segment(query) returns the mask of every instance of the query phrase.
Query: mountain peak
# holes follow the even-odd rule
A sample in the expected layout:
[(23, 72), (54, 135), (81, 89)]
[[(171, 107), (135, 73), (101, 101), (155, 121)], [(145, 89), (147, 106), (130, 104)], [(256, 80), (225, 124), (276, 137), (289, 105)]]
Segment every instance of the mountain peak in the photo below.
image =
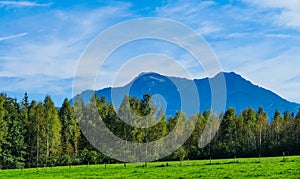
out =
[[(211, 90), (208, 78), (198, 79), (192, 80), (184, 78), (166, 76), (152, 72), (142, 72), (135, 79), (125, 86), (116, 88), (108, 88), (96, 91), (99, 97), (105, 96), (110, 103), (111, 101), (111, 93), (113, 89), (115, 94), (117, 94), (119, 98), (116, 103), (114, 102), (115, 107), (118, 108), (123, 99), (125, 94), (141, 98), (144, 94), (149, 93), (153, 95), (158, 95), (163, 97), (167, 105), (164, 110), (167, 115), (175, 115), (178, 110), (182, 111), (182, 100), (181, 102), (182, 93), (189, 93), (189, 84), (194, 83), (197, 87), (200, 104), (199, 112), (203, 112), (205, 110), (209, 110), (211, 105)], [(226, 105), (226, 109), (230, 107), (234, 107), (238, 113), (249, 107), (250, 107), (256, 110), (261, 106), (265, 110), (270, 118), (274, 113), (277, 108), (281, 112), (288, 110), (291, 112), (297, 112), (298, 108), (300, 108), (300, 104), (290, 102), (282, 98), (271, 91), (258, 86), (245, 79), (240, 75), (234, 72), (221, 72), (212, 77), (215, 78), (223, 74), (226, 84), (226, 94), (227, 98)], [(191, 115), (188, 110), (196, 105), (191, 103), (183, 107), (188, 111), (184, 111), (187, 115)], [(196, 97), (192, 93), (187, 95), (191, 100)], [(178, 90), (178, 85), (180, 85), (183, 90)], [(85, 96), (83, 91), (79, 96)]]
[(232, 72), (221, 72), (216, 75), (216, 76), (222, 74), (224, 74), (225, 77), (230, 78), (243, 78), (244, 79), (240, 74), (236, 73), (231, 71)]

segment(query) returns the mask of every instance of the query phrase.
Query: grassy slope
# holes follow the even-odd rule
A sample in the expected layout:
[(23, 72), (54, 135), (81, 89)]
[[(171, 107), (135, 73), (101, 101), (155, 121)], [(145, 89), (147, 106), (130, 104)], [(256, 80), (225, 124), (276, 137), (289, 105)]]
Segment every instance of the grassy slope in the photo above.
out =
[(180, 166), (180, 162), (170, 162), (168, 167), (165, 166), (167, 162), (157, 162), (149, 163), (147, 168), (143, 168), (141, 164), (127, 164), (127, 168), (124, 168), (123, 164), (114, 164), (106, 165), (75, 166), (71, 167), (61, 167), (47, 168), (15, 170), (6, 170), (0, 171), (0, 178), (31, 178), (29, 179), (38, 178), (117, 178), (198, 178), (202, 177), (209, 178), (239, 178), (248, 177), (255, 178), (259, 177), (270, 178), (300, 178), (300, 156), (291, 156), (282, 161), (282, 157), (262, 158), (260, 163), (257, 158), (245, 159), (237, 159), (237, 163), (234, 163), (233, 159), (219, 160), (212, 160), (212, 165), (209, 160), (185, 161), (183, 167)]

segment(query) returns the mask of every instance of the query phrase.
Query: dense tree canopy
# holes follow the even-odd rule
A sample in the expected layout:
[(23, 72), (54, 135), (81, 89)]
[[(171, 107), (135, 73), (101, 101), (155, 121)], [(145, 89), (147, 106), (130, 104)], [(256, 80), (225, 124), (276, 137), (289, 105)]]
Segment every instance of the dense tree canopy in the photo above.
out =
[[(109, 130), (117, 136), (125, 140), (136, 142), (151, 142), (162, 138), (172, 131), (180, 136), (185, 132), (183, 127), (174, 128), (179, 121), (183, 126), (191, 127), (193, 120), (195, 125), (192, 134), (185, 143), (169, 156), (160, 160), (174, 160), (220, 158), (247, 157), (286, 155), (300, 155), (300, 110), (296, 115), (287, 111), (282, 114), (277, 110), (268, 122), (268, 116), (261, 107), (256, 112), (253, 108), (248, 108), (238, 114), (233, 107), (228, 109), (218, 116), (211, 111), (206, 111), (191, 116), (187, 116), (179, 111), (173, 116), (166, 116), (163, 111), (153, 105), (151, 95), (145, 94), (142, 99), (126, 95), (118, 110), (103, 97), (99, 98), (95, 93), (91, 100), (97, 105), (85, 104), (80, 100), (75, 100), (73, 107), (66, 98), (60, 108), (55, 107), (50, 96), (46, 96), (43, 102), (29, 101), (27, 93), (19, 104), (16, 99), (8, 97), (4, 94), (0, 94), (0, 168), (12, 168), (35, 167), (96, 163), (108, 163), (119, 162), (102, 154), (95, 149), (84, 136), (78, 124), (80, 122), (91, 127), (97, 125), (91, 120), (86, 121), (83, 117), (86, 111), (91, 109), (96, 111)], [(220, 126), (216, 135), (210, 131)], [(145, 122), (150, 127), (138, 127)], [(210, 125), (207, 129), (208, 133), (204, 135), (206, 124)], [(173, 138), (175, 144), (178, 138)], [(201, 148), (199, 144), (206, 144)], [(206, 142), (211, 138), (211, 142)]]

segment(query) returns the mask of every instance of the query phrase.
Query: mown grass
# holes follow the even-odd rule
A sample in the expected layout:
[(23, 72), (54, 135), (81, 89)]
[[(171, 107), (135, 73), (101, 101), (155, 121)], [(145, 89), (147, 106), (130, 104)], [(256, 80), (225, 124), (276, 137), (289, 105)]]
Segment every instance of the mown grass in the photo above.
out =
[(212, 160), (208, 160), (186, 161), (183, 162), (183, 166), (180, 166), (180, 162), (168, 162), (168, 166), (166, 166), (166, 162), (156, 162), (148, 163), (147, 169), (143, 167), (143, 163), (128, 163), (125, 168), (123, 164), (118, 164), (74, 166), (70, 168), (69, 166), (48, 168), (41, 168), (5, 170), (0, 171), (0, 178), (28, 178), (32, 179), (37, 178), (57, 178), (55, 179), (64, 178), (300, 178), (300, 156), (290, 156), (285, 158), (285, 160), (281, 157), (260, 158), (260, 163), (258, 158), (241, 158), (234, 161), (234, 159)]

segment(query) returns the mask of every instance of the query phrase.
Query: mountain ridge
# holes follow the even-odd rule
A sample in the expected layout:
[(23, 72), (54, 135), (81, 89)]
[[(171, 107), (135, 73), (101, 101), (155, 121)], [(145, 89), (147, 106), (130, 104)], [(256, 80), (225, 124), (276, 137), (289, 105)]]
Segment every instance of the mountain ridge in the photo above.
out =
[[(117, 110), (126, 94), (137, 97), (141, 99), (144, 94), (149, 93), (154, 95), (154, 104), (164, 109), (167, 115), (173, 115), (179, 110), (185, 112), (188, 116), (192, 114), (196, 111), (201, 112), (211, 108), (211, 90), (209, 81), (218, 77), (218, 75), (224, 75), (226, 87), (226, 105), (225, 110), (231, 107), (235, 108), (236, 112), (239, 113), (245, 109), (250, 107), (256, 110), (261, 106), (267, 113), (269, 119), (272, 118), (275, 111), (277, 109), (282, 113), (287, 110), (295, 114), (300, 107), (299, 103), (291, 102), (285, 99), (271, 91), (253, 83), (234, 72), (221, 72), (210, 78), (208, 77), (200, 79), (190, 79), (178, 77), (171, 77), (152, 72), (143, 72), (133, 79), (132, 81), (125, 85), (120, 87), (109, 87), (98, 90), (96, 92), (99, 97), (105, 96), (108, 102), (112, 102)], [(196, 87), (200, 103), (199, 109), (191, 104), (181, 100), (182, 93), (191, 93), (193, 83)], [(82, 98), (84, 102), (88, 102), (89, 96), (95, 92), (92, 90), (86, 90), (74, 97), (71, 101), (77, 98)], [(184, 94), (189, 100), (193, 100), (196, 98), (191, 94)], [(181, 92), (177, 90), (181, 88)]]

